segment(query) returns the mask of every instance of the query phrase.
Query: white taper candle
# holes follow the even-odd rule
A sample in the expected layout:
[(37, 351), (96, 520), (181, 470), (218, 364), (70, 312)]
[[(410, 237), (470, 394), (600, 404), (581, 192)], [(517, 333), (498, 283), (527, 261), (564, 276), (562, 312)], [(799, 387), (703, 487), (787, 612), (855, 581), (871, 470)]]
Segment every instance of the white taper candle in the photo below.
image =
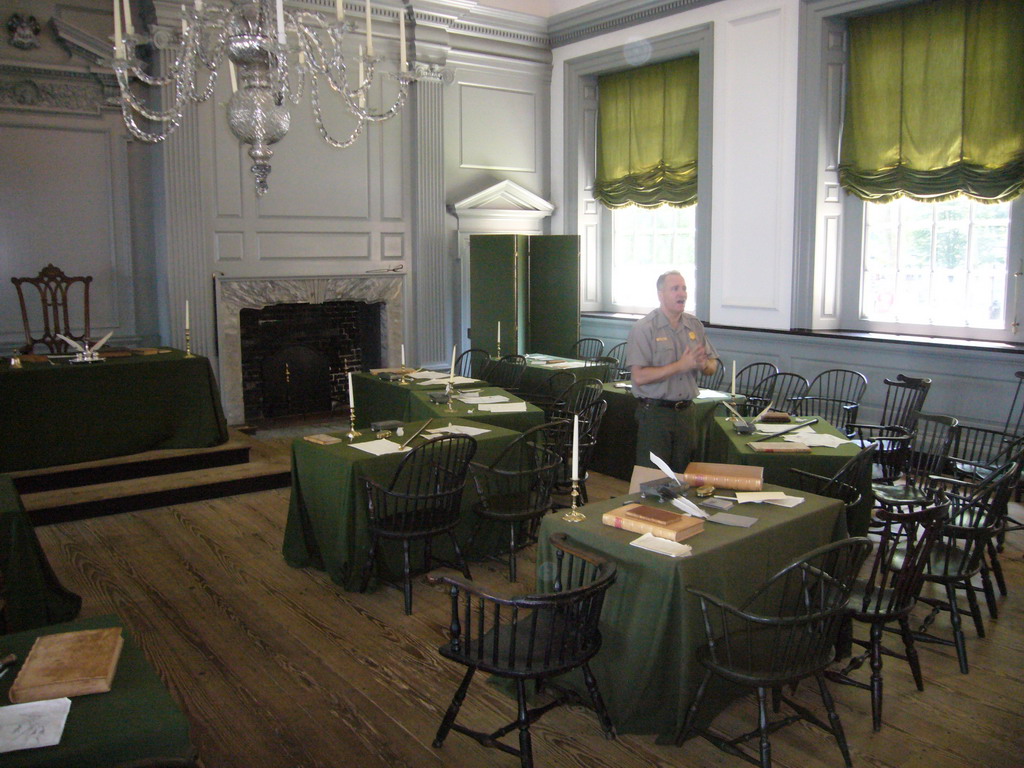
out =
[(276, 0), (277, 31), (278, 41), (282, 47), (286, 45), (285, 20), (283, 2), (283, 0)]
[(113, 0), (114, 28), (114, 59), (123, 57), (123, 41), (122, 32), (121, 9), (119, 0)]
[(500, 319), (497, 323), (497, 344), (499, 349), (501, 344), (501, 323)]
[(354, 393), (352, 375), (352, 371), (347, 372), (348, 388), (348, 398), (349, 402), (350, 414), (354, 411)]
[(406, 363), (406, 360), (404, 343), (402, 343), (401, 346), (401, 364), (402, 368), (404, 368)]
[(365, 10), (366, 44), (367, 56), (371, 57), (374, 55), (374, 51), (372, 37), (372, 17), (371, 4), (370, 0), (366, 0)]
[(130, 3), (130, 0), (123, 0), (124, 26), (126, 34), (130, 36), (134, 35), (134, 29)]
[(736, 364), (735, 359), (732, 363), (731, 391), (731, 395), (735, 397), (736, 391)]
[(399, 14), (399, 35), (400, 57), (400, 63), (399, 70), (403, 72), (407, 71), (406, 37), (405, 14), (404, 9), (400, 9)]
[(236, 69), (233, 61), (229, 60), (228, 62), (229, 68), (229, 72), (231, 91), (233, 93), (237, 92), (237, 78)]
[(449, 379), (451, 383), (454, 378), (455, 365), (456, 361), (456, 347), (457, 346), (453, 345), (450, 373)]
[(185, 318), (184, 323), (186, 331), (190, 330), (190, 321), (189, 302), (187, 299), (185, 302)]
[(574, 414), (573, 425), (572, 463), (572, 471), (571, 480), (579, 480), (579, 423), (578, 414)]
[(336, 0), (336, 17), (339, 22), (344, 20), (344, 15), (343, 0)]

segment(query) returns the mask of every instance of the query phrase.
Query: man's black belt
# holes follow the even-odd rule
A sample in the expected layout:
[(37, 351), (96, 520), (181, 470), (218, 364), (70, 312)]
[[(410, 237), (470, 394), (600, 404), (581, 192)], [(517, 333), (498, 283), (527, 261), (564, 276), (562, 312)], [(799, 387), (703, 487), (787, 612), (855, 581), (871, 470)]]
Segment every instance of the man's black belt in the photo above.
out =
[(680, 410), (688, 408), (692, 404), (692, 400), (682, 400), (676, 401), (651, 398), (647, 398), (639, 397), (640, 402), (650, 405), (675, 409)]

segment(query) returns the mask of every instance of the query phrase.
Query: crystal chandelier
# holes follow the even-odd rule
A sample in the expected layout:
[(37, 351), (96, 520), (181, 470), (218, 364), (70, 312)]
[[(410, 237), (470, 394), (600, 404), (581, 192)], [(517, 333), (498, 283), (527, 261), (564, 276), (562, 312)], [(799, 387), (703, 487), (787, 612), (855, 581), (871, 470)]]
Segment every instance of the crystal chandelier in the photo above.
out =
[[(228, 126), (239, 140), (248, 145), (258, 197), (266, 193), (273, 144), (285, 137), (290, 125), (289, 104), (298, 104), (308, 89), (314, 120), (323, 139), (334, 148), (347, 148), (357, 141), (367, 123), (382, 122), (396, 115), (405, 103), (410, 83), (417, 77), (407, 67), (404, 8), (399, 13), (399, 68), (386, 74), (397, 83), (397, 95), (390, 107), (378, 112), (367, 107), (367, 96), (383, 58), (374, 55), (370, 0), (365, 5), (365, 45), (358, 45), (358, 54), (347, 60), (342, 47), (355, 28), (345, 17), (341, 0), (336, 0), (335, 18), (305, 11), (285, 12), (282, 0), (230, 0), (230, 6), (194, 0), (194, 6), (182, 5), (182, 27), (178, 55), (163, 75), (150, 75), (135, 57), (136, 46), (149, 41), (133, 32), (128, 0), (114, 0), (114, 69), (120, 89), (119, 103), (130, 134), (147, 143), (161, 143), (179, 127), (187, 104), (207, 101), (214, 93), (217, 78), (226, 57), (233, 92), (227, 106)], [(321, 108), (321, 90), (325, 83), (337, 96), (356, 124), (347, 137), (338, 139), (328, 131)], [(159, 91), (159, 102), (145, 97), (147, 89)], [(122, 34), (122, 2), (125, 28)]]

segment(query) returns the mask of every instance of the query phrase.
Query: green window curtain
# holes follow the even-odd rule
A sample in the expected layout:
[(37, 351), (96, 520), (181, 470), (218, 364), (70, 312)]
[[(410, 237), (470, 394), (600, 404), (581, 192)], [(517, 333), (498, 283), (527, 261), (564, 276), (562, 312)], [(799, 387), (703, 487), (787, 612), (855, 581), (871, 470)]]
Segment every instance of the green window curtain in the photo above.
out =
[(598, 83), (599, 97), (597, 177), (594, 186), (594, 197), (610, 209), (632, 205), (655, 207), (665, 204), (684, 208), (697, 202), (698, 97), (699, 93), (698, 56), (679, 59), (600, 77)]
[(982, 201), (999, 202), (1012, 199), (1024, 191), (1024, 0), (937, 0), (850, 20), (850, 62), (839, 179), (846, 190), (865, 200), (885, 202), (901, 196), (934, 202), (963, 194)]

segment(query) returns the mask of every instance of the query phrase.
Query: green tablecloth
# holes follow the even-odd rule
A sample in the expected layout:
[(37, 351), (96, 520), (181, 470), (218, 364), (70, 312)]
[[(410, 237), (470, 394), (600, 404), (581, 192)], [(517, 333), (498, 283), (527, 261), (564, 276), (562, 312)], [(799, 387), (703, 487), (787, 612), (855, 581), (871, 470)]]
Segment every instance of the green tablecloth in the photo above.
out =
[[(189, 723), (129, 633), (124, 631), (125, 641), (111, 689), (106, 693), (73, 697), (62, 738), (59, 745), (0, 754), (0, 764), (6, 768), (102, 768), (155, 758), (191, 760), (195, 754), (189, 735)], [(0, 637), (0, 648), (24, 659), (37, 635), (121, 625), (116, 616), (103, 616)], [(0, 698), (5, 704), (14, 675), (9, 673), (0, 682)]]
[[(604, 386), (604, 399), (609, 403), (598, 436), (597, 444), (589, 466), (594, 471), (624, 480), (630, 480), (635, 462), (637, 425), (635, 417), (637, 402), (630, 389), (618, 387), (612, 382)], [(695, 444), (692, 460), (702, 460), (706, 453), (707, 439), (710, 425), (722, 398), (697, 398), (685, 413), (691, 419)]]
[(159, 449), (208, 447), (224, 442), (228, 437), (218, 389), (209, 361), (203, 357), (186, 358), (180, 350), (160, 354), (115, 358), (92, 364), (44, 363), (24, 363), (22, 370), (0, 367), (0, 424), (5, 438), (0, 443), (0, 473), (83, 462)]
[[(694, 651), (706, 642), (698, 601), (685, 590), (689, 585), (719, 595), (731, 602), (740, 602), (782, 566), (817, 546), (845, 536), (843, 505), (835, 500), (804, 494), (806, 501), (794, 508), (746, 504), (731, 511), (759, 518), (750, 529), (705, 523), (704, 531), (686, 542), (694, 548), (691, 557), (671, 558), (628, 545), (638, 534), (602, 525), (601, 514), (639, 496), (622, 497), (585, 506), (586, 520), (580, 523), (565, 522), (561, 513), (546, 515), (542, 521), (537, 562), (539, 588), (550, 582), (553, 551), (547, 540), (552, 533), (563, 532), (580, 545), (610, 557), (617, 563), (618, 578), (607, 594), (601, 621), (603, 647), (591, 664), (617, 732), (656, 734), (661, 742), (674, 741), (703, 673)], [(569, 675), (565, 682), (586, 697), (581, 676)]]
[[(520, 391), (530, 394), (546, 393), (545, 383), (552, 374), (561, 371), (568, 371), (574, 374), (577, 378), (597, 378), (603, 381), (608, 377), (608, 365), (575, 365), (567, 368), (560, 365), (565, 363), (578, 364), (583, 362), (575, 359), (544, 355), (532, 355), (527, 357), (527, 363), (520, 384)], [(542, 361), (552, 361), (547, 363)]]
[[(797, 484), (789, 468), (797, 468), (830, 478), (861, 449), (856, 443), (848, 442), (835, 448), (815, 447), (808, 453), (757, 453), (747, 446), (757, 435), (738, 435), (726, 417), (715, 417), (709, 433), (707, 461), (758, 466), (764, 467), (764, 482), (790, 486)], [(869, 473), (865, 473), (858, 483), (863, 497), (861, 503), (850, 513), (849, 528), (852, 535), (863, 535), (867, 532), (872, 498)], [(847, 439), (843, 434), (820, 419), (813, 427), (816, 432), (833, 435)]]
[[(404, 454), (373, 455), (353, 447), (347, 442), (325, 446), (298, 439), (292, 443), (292, 489), (283, 547), (284, 559), (293, 567), (314, 567), (326, 571), (333, 581), (352, 591), (358, 589), (369, 543), (366, 527), (365, 496), (361, 481), (362, 476), (384, 481), (391, 477)], [(497, 457), (501, 450), (519, 435), (514, 431), (491, 426), (488, 433), (476, 437), (478, 447), (473, 461), (485, 464)], [(507, 527), (487, 524), (471, 550), (462, 549), (467, 557), (479, 556), (495, 550), (498, 542), (507, 543)], [(475, 497), (474, 485), (469, 479), (463, 497), (463, 520), (456, 532), (460, 545), (464, 544), (477, 519), (470, 509)], [(393, 579), (400, 573), (401, 547), (384, 545), (384, 557), (378, 559), (381, 574)], [(441, 557), (450, 557), (447, 537), (437, 537), (433, 550)], [(454, 425), (487, 426), (469, 420), (452, 418)], [(405, 436), (411, 435), (424, 421), (405, 425)], [(374, 439), (374, 435), (366, 430), (358, 441)]]
[(7, 632), (18, 632), (72, 619), (79, 613), (81, 598), (63, 587), (51, 569), (13, 483), (8, 476), (0, 475), (0, 573), (3, 577), (3, 597), (6, 603)]
[[(356, 425), (358, 429), (366, 428), (373, 422), (385, 420), (394, 420), (407, 421), (417, 417), (411, 415), (411, 405), (414, 393), (435, 393), (444, 391), (445, 382), (434, 384), (402, 383), (383, 379), (376, 375), (368, 373), (354, 373), (352, 378), (356, 409)], [(473, 385), (464, 388), (475, 388), (483, 384)], [(428, 418), (434, 414), (428, 414), (421, 418)]]

